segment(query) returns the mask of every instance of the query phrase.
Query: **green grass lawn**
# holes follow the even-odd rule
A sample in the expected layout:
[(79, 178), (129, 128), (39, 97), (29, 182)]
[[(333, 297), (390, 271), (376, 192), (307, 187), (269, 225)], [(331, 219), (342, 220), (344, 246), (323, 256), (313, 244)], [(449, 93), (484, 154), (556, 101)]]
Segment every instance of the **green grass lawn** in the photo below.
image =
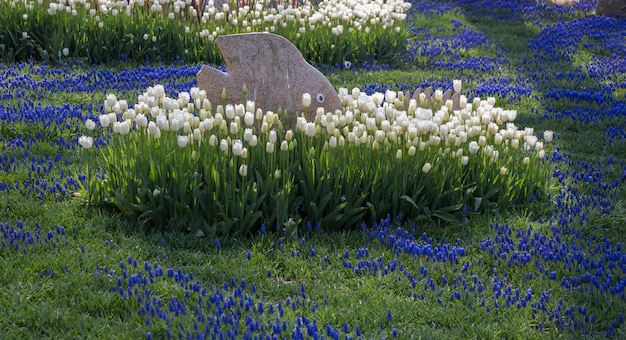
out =
[[(108, 92), (130, 101), (153, 83), (164, 83), (173, 91), (185, 91), (194, 81), (194, 65), (174, 65), (169, 73), (159, 66), (136, 72), (137, 65), (108, 66), (4, 64), (0, 70), (0, 190), (0, 339), (63, 338), (135, 339), (140, 338), (273, 338), (428, 338), (439, 339), (624, 337), (626, 255), (620, 245), (626, 241), (625, 140), (608, 138), (607, 129), (624, 130), (625, 112), (602, 115), (624, 101), (624, 73), (608, 74), (604, 85), (590, 76), (590, 47), (576, 46), (578, 59), (531, 63), (537, 53), (529, 44), (544, 28), (532, 20), (507, 22), (453, 10), (440, 14), (414, 14), (420, 27), (442, 36), (456, 35), (453, 19), (493, 41), (462, 51), (463, 58), (503, 56), (507, 62), (487, 71), (445, 69), (434, 66), (436, 58), (387, 70), (371, 69), (335, 70), (326, 75), (336, 87), (359, 88), (363, 91), (385, 88), (403, 89), (462, 78), (465, 92), (482, 96), (498, 88), (484, 86), (498, 79), (509, 92), (496, 100), (499, 106), (518, 110), (517, 125), (534, 127), (536, 134), (552, 129), (558, 135), (544, 164), (554, 171), (554, 192), (548, 200), (520, 209), (470, 215), (467, 222), (456, 224), (437, 222), (397, 223), (394, 216), (361, 229), (330, 233), (304, 227), (295, 234), (269, 227), (248, 237), (209, 239), (183, 233), (146, 232), (114, 211), (90, 206), (70, 192), (49, 189), (56, 185), (72, 188), (70, 181), (103, 162), (96, 153), (82, 153), (76, 142), (86, 118), (97, 115)], [(552, 90), (584, 91), (612, 94), (603, 102), (551, 97)], [(100, 71), (101, 78), (79, 82), (94, 87), (82, 90), (68, 86), (67, 79)], [(543, 24), (577, 22), (587, 11), (569, 17), (543, 20)], [(575, 108), (599, 113), (588, 120), (577, 119)], [(11, 114), (26, 117), (30, 112), (46, 115), (11, 121)], [(143, 80), (123, 78), (124, 69)], [(517, 90), (517, 84), (525, 84), (528, 93)]]

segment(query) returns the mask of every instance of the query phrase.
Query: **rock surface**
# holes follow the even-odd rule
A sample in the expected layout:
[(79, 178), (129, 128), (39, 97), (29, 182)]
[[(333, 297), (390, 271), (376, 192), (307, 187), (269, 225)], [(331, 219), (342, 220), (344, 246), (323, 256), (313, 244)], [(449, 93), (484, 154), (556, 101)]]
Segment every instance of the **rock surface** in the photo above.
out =
[(597, 0), (596, 9), (596, 14), (599, 15), (615, 17), (626, 17), (626, 0)]
[[(284, 37), (269, 33), (247, 33), (221, 36), (216, 39), (216, 44), (222, 54), (228, 71), (224, 72), (208, 66), (203, 65), (197, 75), (199, 88), (206, 91), (207, 97), (213, 105), (238, 104), (250, 100), (255, 101), (255, 106), (265, 111), (286, 110), (290, 121), (281, 120), (287, 126), (295, 127), (296, 117), (304, 113), (308, 121), (314, 121), (317, 107), (323, 107), (327, 111), (342, 110), (342, 104), (335, 89), (325, 76), (306, 61), (296, 47)], [(305, 92), (311, 95), (311, 105), (306, 109), (302, 104), (302, 96)], [(223, 88), (226, 90), (226, 100), (222, 99)], [(244, 84), (247, 90), (246, 96), (242, 91)]]

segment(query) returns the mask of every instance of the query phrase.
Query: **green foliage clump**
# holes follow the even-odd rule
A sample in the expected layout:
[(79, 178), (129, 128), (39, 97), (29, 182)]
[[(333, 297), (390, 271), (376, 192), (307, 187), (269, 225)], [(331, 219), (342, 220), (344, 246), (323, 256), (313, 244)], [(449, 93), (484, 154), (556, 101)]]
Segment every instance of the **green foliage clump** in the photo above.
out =
[[(432, 102), (438, 108), (418, 107), (417, 101), (391, 91), (385, 95), (378, 93), (370, 97), (356, 90), (351, 94), (341, 90), (346, 106), (341, 114), (319, 111), (315, 123), (298, 118), (295, 130), (284, 128), (280, 114), (255, 110), (253, 102), (213, 107), (200, 90), (192, 87), (191, 94), (184, 92), (176, 99), (165, 97), (162, 87), (149, 88), (133, 109), (110, 94), (105, 105), (107, 113), (100, 117), (101, 126), (114, 128), (109, 144), (102, 150), (106, 172), (104, 180), (93, 178), (85, 194), (94, 205), (109, 205), (148, 228), (182, 231), (211, 236), (250, 233), (261, 225), (285, 227), (293, 231), (302, 224), (316, 225), (329, 230), (343, 230), (379, 220), (390, 214), (412, 220), (440, 220), (457, 223), (473, 212), (507, 209), (546, 197), (550, 176), (542, 161), (545, 157), (544, 144), (533, 135), (533, 129), (518, 130), (512, 122), (516, 112), (494, 108), (491, 100), (474, 100), (459, 111), (449, 112), (448, 106)], [(91, 143), (83, 140), (83, 146), (91, 147)]]
[(298, 48), (309, 62), (329, 65), (360, 62), (389, 63), (397, 54), (405, 49), (408, 35), (400, 20), (386, 25), (366, 23), (362, 25), (341, 19), (326, 19), (316, 24), (306, 15), (318, 7), (307, 3), (305, 8), (277, 8), (275, 4), (258, 2), (251, 6), (238, 7), (234, 2), (228, 10), (211, 7), (200, 8), (194, 3), (181, 9), (169, 3), (165, 8), (150, 1), (141, 1), (131, 6), (109, 8), (101, 4), (99, 8), (93, 8), (90, 3), (63, 5), (51, 1), (29, 4), (19, 1), (1, 0), (3, 9), (0, 13), (0, 62), (17, 62), (31, 60), (56, 61), (72, 58), (84, 59), (89, 63), (107, 63), (120, 60), (142, 63), (148, 61), (170, 62), (178, 60), (194, 63), (220, 64), (224, 61), (214, 42), (215, 37), (221, 35), (251, 32), (271, 32), (284, 36)]

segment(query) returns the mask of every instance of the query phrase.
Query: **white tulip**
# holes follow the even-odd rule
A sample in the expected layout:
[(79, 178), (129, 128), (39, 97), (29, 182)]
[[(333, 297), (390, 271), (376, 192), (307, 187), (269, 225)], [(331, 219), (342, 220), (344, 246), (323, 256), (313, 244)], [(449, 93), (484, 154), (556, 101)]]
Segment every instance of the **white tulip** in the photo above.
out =
[(96, 123), (91, 119), (87, 119), (85, 123), (86, 128), (89, 130), (94, 130), (96, 126)]
[(189, 139), (189, 137), (185, 135), (179, 135), (177, 139), (177, 143), (179, 147), (183, 148), (187, 146)]
[(432, 169), (432, 165), (430, 163), (426, 163), (422, 168), (422, 172), (424, 173), (428, 173)]
[(248, 166), (245, 164), (241, 164), (239, 169), (239, 173), (242, 177), (246, 177), (247, 176)]
[(129, 121), (124, 121), (119, 123), (119, 133), (123, 135), (128, 135), (130, 132), (130, 126)]
[(232, 121), (231, 123), (230, 121), (230, 128), (229, 130), (230, 134), (237, 134), (239, 130), (239, 127), (236, 121)]
[(235, 110), (233, 105), (229, 104), (227, 104), (225, 108), (225, 115), (227, 119), (232, 120), (234, 119), (235, 115)]
[(306, 130), (305, 132), (306, 136), (311, 137), (315, 136), (316, 130), (315, 124), (311, 122), (308, 122), (306, 126)]
[(235, 115), (238, 117), (243, 117), (245, 113), (245, 108), (243, 104), (236, 104), (235, 107)]
[(468, 148), (468, 150), (470, 154), (474, 154), (478, 151), (480, 147), (478, 143), (475, 141), (470, 141)]
[(462, 88), (462, 81), (460, 80), (453, 80), (453, 88), (454, 92), (460, 92)]
[(105, 104), (109, 107), (111, 107), (111, 108), (117, 103), (117, 99), (115, 95), (113, 94), (108, 94), (106, 98)]
[(246, 112), (244, 115), (244, 123), (248, 126), (252, 126), (254, 123), (254, 115), (250, 112)]
[(308, 93), (304, 93), (302, 96), (302, 105), (305, 109), (309, 107), (310, 107), (311, 103), (311, 95)]
[(241, 140), (234, 140), (231, 147), (233, 155), (236, 156), (240, 156), (242, 152), (243, 148), (243, 144)]
[(553, 131), (547, 130), (545, 130), (543, 135), (546, 142), (550, 142), (553, 141), (554, 134)]
[(87, 149), (91, 148), (93, 145), (93, 139), (92, 137), (83, 135), (84, 136), (79, 137), (78, 140), (79, 145), (84, 148)]

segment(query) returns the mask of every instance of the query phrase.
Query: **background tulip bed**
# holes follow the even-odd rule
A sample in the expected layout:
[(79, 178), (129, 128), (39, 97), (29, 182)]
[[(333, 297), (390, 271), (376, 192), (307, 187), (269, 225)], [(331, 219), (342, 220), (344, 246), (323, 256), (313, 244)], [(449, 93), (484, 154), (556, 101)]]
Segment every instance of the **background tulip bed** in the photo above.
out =
[(461, 79), (467, 98), (494, 96), (501, 107), (518, 110), (517, 125), (534, 127), (534, 132), (555, 131), (543, 165), (549, 169), (554, 189), (547, 200), (511, 212), (471, 216), (467, 223), (443, 225), (431, 222), (404, 223), (391, 214), (356, 231), (328, 232), (304, 225), (302, 230), (263, 228), (250, 237), (199, 237), (183, 233), (141, 232), (125, 217), (103, 209), (86, 208), (83, 197), (74, 197), (92, 179), (106, 177), (98, 151), (110, 143), (104, 135), (94, 135), (92, 150), (80, 149), (79, 136), (94, 134), (83, 123), (104, 113), (108, 93), (133, 104), (147, 88), (160, 84), (170, 97), (195, 87), (196, 63), (90, 66), (82, 59), (66, 59), (56, 63), (8, 63), (0, 65), (0, 247), (1, 320), (1, 337), (206, 338), (408, 338), (421, 336), (441, 338), (546, 337), (624, 337), (625, 277), (623, 237), (626, 170), (626, 107), (625, 20), (592, 16), (594, 2), (582, 1), (572, 7), (532, 1), (414, 1), (407, 16), (408, 48), (387, 62), (319, 65), (333, 83), (368, 95), (389, 90), (411, 90), (418, 86), (450, 87), (454, 79)]

